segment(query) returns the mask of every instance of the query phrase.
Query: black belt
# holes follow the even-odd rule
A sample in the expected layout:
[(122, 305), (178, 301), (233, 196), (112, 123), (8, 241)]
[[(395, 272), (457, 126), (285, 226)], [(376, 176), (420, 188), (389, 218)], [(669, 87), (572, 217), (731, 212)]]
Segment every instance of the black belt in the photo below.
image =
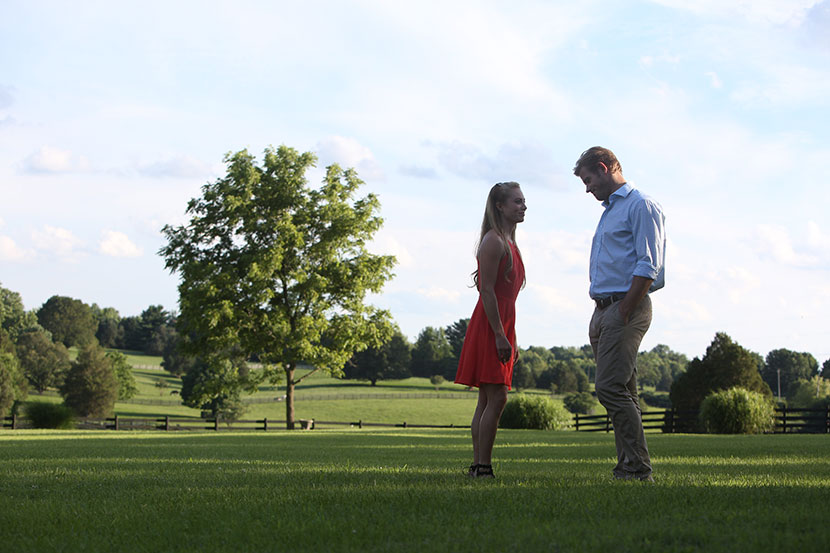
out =
[(598, 309), (604, 309), (616, 302), (621, 300), (625, 297), (626, 293), (618, 293), (616, 294), (612, 294), (608, 296), (600, 298), (595, 298), (594, 300)]

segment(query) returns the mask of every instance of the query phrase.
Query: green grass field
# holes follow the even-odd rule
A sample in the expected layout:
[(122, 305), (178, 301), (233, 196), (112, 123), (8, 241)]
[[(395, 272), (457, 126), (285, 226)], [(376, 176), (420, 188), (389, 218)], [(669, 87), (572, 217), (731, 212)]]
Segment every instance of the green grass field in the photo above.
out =
[[(477, 399), (477, 391), (468, 391), (466, 387), (449, 382), (443, 383), (438, 391), (426, 378), (411, 378), (378, 382), (375, 387), (364, 381), (335, 379), (320, 370), (295, 388), (295, 419), (314, 419), (318, 421), (353, 422), (359, 421), (388, 424), (469, 425)], [(160, 367), (161, 358), (130, 351), (123, 351), (132, 367), (139, 393), (132, 400), (116, 402), (114, 413), (122, 417), (138, 418), (162, 416), (200, 418), (201, 410), (182, 406), (180, 396), (181, 380), (162, 370), (157, 370), (147, 367)], [(285, 394), (285, 386), (265, 384), (253, 395), (243, 395), (243, 401), (249, 401), (242, 419), (249, 420), (267, 418), (275, 423), (286, 420), (285, 403), (281, 401), (270, 401)], [(43, 395), (31, 393), (27, 401), (62, 402), (57, 392), (52, 390)], [(298, 369), (297, 377), (304, 375), (309, 370)], [(545, 393), (537, 390), (530, 393)]]
[(5, 551), (414, 551), (580, 551), (729, 552), (790, 551), (800, 553), (826, 551), (830, 536), (826, 505), (830, 494), (830, 435), (701, 436), (652, 434), (649, 438), (657, 483), (620, 482), (610, 479), (614, 446), (612, 435), (568, 432), (500, 431), (495, 450), (496, 481), (470, 480), (461, 473), (470, 460), (469, 438), (463, 430), (366, 430), (199, 433), (60, 431), (0, 431), (0, 531)]

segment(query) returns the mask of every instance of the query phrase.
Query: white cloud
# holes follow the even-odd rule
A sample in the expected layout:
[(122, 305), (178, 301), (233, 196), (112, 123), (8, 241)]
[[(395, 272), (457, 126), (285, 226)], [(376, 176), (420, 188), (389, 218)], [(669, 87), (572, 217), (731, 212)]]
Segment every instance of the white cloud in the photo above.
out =
[(797, 252), (794, 247), (788, 230), (784, 226), (763, 224), (756, 227), (756, 231), (758, 238), (758, 249), (760, 254), (771, 257), (774, 261), (782, 264), (797, 267), (808, 267), (816, 265), (819, 259), (815, 255)]
[(0, 260), (7, 261), (20, 261), (28, 259), (33, 256), (33, 251), (21, 249), (10, 237), (0, 235)]
[(723, 84), (719, 77), (717, 73), (713, 71), (705, 72), (705, 76), (709, 78), (712, 88), (719, 89), (723, 88)]
[(391, 255), (395, 256), (397, 263), (396, 268), (402, 268), (404, 269), (413, 267), (414, 263), (414, 259), (408, 249), (388, 231), (381, 230), (370, 245), (370, 249), (374, 252), (381, 255)]
[(99, 244), (99, 252), (105, 255), (113, 257), (140, 257), (143, 253), (141, 249), (137, 246), (124, 234), (117, 231), (105, 230)]
[(824, 253), (825, 255), (830, 254), (830, 234), (824, 233), (817, 223), (813, 221), (807, 221), (807, 244), (816, 251)]
[(331, 136), (317, 143), (317, 149), (318, 155), (322, 163), (327, 166), (335, 162), (343, 168), (355, 168), (362, 179), (384, 179), (384, 173), (371, 150), (354, 139), (340, 136)]
[(742, 302), (747, 296), (751, 296), (762, 287), (762, 281), (756, 271), (750, 270), (743, 267), (735, 266), (726, 268), (722, 277), (723, 281), (727, 283), (727, 290), (729, 298), (733, 303), (738, 304)]
[(436, 150), (438, 162), (448, 171), (460, 177), (492, 183), (503, 181), (516, 181), (523, 185), (562, 188), (566, 186), (562, 177), (563, 169), (555, 164), (552, 152), (542, 143), (517, 141), (501, 144), (494, 154), (485, 153), (478, 145), (459, 141), (430, 143), (424, 144)]
[(439, 287), (434, 286), (426, 288), (417, 288), (417, 294), (432, 300), (440, 300), (451, 303), (457, 303), (461, 296), (461, 292), (457, 290), (450, 290)]
[(36, 248), (42, 250), (55, 254), (64, 260), (73, 261), (77, 261), (80, 254), (83, 254), (77, 249), (83, 245), (83, 241), (72, 234), (72, 232), (66, 229), (45, 225), (42, 230), (37, 230), (32, 233), (32, 239)]
[(70, 151), (43, 145), (39, 150), (32, 154), (25, 160), (23, 165), (26, 172), (33, 173), (69, 173), (85, 171), (89, 170), (89, 162), (85, 157), (75, 155)]
[[(521, 294), (529, 293), (531, 298), (541, 301), (545, 310), (549, 310), (555, 316), (560, 318), (565, 314), (581, 313), (586, 305), (590, 303), (586, 294), (579, 296), (574, 295), (571, 291), (559, 286), (555, 286), (527, 283), (526, 291)], [(528, 303), (525, 297), (520, 295), (521, 300), (524, 304)], [(531, 299), (530, 304), (536, 304)]]

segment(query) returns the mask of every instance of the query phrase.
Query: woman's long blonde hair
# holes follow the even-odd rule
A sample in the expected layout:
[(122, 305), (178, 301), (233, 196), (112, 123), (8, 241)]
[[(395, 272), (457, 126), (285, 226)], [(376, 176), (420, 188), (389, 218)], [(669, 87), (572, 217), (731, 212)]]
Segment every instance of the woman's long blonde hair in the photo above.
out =
[[(513, 267), (513, 255), (509, 243), (513, 242), (519, 250), (515, 238), (515, 226), (508, 232), (502, 225), (502, 220), (498, 211), (497, 204), (503, 204), (507, 201), (510, 191), (521, 186), (516, 182), (510, 181), (495, 184), (491, 189), (488, 196), (480, 234), (475, 250), (477, 260), (479, 255), (482, 242), (486, 233), (492, 230), (498, 235), (502, 242), (504, 251), (508, 257), (505, 269), (505, 279), (509, 282), (509, 275)], [(479, 289), (479, 271), (477, 268), (472, 274), (475, 287)]]

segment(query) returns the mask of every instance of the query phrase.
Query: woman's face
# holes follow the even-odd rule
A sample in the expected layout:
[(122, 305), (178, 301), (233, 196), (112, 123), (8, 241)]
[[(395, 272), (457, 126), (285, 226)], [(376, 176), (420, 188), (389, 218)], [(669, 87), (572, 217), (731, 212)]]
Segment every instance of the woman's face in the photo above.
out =
[(507, 199), (502, 203), (497, 205), (502, 217), (510, 224), (516, 224), (524, 221), (526, 209), (525, 199), (520, 188), (516, 187), (509, 190)]

